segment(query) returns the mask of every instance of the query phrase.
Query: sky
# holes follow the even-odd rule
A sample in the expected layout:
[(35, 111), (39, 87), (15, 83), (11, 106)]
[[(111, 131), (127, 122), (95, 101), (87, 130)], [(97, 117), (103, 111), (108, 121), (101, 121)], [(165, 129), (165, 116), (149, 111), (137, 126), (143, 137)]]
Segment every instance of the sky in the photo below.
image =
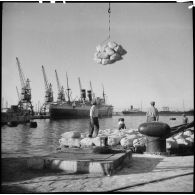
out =
[(118, 111), (129, 108), (132, 105), (137, 108), (147, 109), (151, 101), (156, 101), (156, 106), (160, 111), (163, 106), (167, 106), (171, 109), (178, 110), (186, 110), (194, 108), (193, 73), (193, 46), (192, 9), (188, 9), (189, 3), (111, 3), (111, 7), (110, 40), (122, 45), (127, 52), (123, 59), (112, 64), (104, 66), (96, 63), (93, 58), (97, 45), (101, 44), (108, 36), (108, 3), (76, 3), (54, 4), (22, 3), (12, 3), (3, 3), (2, 36), (2, 96), (4, 104), (7, 101), (9, 105), (17, 104), (18, 100), (17, 96), (16, 85), (20, 91), (21, 87), (20, 80), (16, 62), (16, 57), (18, 57), (25, 77), (30, 79), (32, 92), (32, 102), (35, 106), (39, 101), (43, 104), (45, 92), (44, 81), (41, 66), (43, 65), (45, 69), (48, 82), (52, 83), (54, 94), (54, 99), (57, 100), (57, 84), (55, 74), (56, 68), (61, 85), (66, 89), (66, 71), (68, 76), (73, 98), (80, 96), (78, 78), (79, 76), (81, 80), (82, 88), (89, 90), (91, 81), (93, 90), (96, 96), (102, 96), (102, 84), (103, 84), (108, 103), (113, 105), (115, 110)]

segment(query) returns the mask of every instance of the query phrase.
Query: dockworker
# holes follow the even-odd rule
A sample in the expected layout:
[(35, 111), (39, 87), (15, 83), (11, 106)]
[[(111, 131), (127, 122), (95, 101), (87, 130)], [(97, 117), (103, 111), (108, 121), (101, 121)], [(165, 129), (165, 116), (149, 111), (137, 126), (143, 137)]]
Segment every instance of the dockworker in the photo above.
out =
[(146, 113), (147, 121), (148, 122), (158, 121), (159, 120), (159, 116), (157, 108), (155, 108), (155, 102), (153, 101), (149, 104), (151, 104), (151, 106)]
[(118, 121), (118, 130), (125, 129), (126, 129), (126, 126), (124, 122), (124, 118), (119, 118)]
[(93, 101), (93, 103), (90, 109), (90, 122), (89, 133), (88, 137), (92, 137), (94, 131), (94, 136), (95, 138), (98, 134), (99, 130), (99, 125), (98, 114), (98, 110), (96, 106), (97, 105), (96, 101)]
[(187, 124), (188, 122), (188, 117), (184, 114), (182, 114), (183, 117), (182, 122), (183, 120), (183, 124)]

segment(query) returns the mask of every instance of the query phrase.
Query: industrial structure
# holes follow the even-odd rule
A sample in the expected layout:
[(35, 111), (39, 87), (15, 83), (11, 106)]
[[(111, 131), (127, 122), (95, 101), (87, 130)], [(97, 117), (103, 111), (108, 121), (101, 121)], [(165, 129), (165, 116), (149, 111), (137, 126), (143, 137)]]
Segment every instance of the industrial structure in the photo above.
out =
[(30, 80), (28, 78), (26, 79), (21, 67), (20, 62), (18, 58), (17, 56), (16, 58), (19, 74), (21, 85), (21, 91), (20, 96), (18, 91), (17, 90), (19, 100), (18, 105), (18, 107), (22, 110), (24, 110), (29, 111), (29, 112), (32, 116), (34, 113), (32, 104), (31, 99), (31, 95)]
[(49, 110), (49, 106), (52, 101), (53, 103), (53, 92), (51, 83), (48, 83), (48, 82), (45, 71), (44, 66), (42, 66), (43, 78), (44, 78), (45, 90), (45, 100), (43, 104), (40, 109), (40, 114), (45, 115), (48, 110)]

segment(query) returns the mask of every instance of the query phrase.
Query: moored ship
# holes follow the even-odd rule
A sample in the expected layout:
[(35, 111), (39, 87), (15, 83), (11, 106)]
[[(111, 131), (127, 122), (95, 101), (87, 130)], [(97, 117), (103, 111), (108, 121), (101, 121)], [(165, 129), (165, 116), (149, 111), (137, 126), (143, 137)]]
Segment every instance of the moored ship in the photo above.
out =
[(137, 116), (142, 115), (146, 115), (146, 112), (144, 112), (136, 108), (133, 108), (133, 106), (131, 104), (130, 109), (124, 110), (122, 111), (123, 115), (139, 115)]
[(72, 119), (87, 118), (89, 117), (90, 109), (92, 105), (93, 102), (96, 101), (99, 115), (99, 117), (112, 117), (113, 106), (111, 105), (106, 104), (104, 90), (103, 91), (103, 98), (97, 97), (96, 98), (94, 94), (91, 85), (91, 81), (90, 84), (91, 89), (87, 91), (87, 95), (85, 89), (82, 89), (80, 79), (79, 80), (79, 84), (80, 88), (81, 96), (79, 100), (71, 100), (70, 95), (70, 90), (68, 84), (68, 77), (67, 80), (67, 100), (63, 99), (65, 100), (61, 102), (59, 97), (57, 102), (55, 102), (51, 103), (49, 108), (50, 118), (53, 119)]

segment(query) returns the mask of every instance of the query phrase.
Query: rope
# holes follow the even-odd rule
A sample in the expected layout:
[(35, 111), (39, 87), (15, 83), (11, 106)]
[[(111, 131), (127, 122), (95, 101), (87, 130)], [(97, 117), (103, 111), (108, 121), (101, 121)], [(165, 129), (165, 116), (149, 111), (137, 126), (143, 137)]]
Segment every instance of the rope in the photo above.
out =
[(103, 41), (102, 41), (100, 45), (102, 45), (110, 39), (110, 19), (111, 11), (110, 2), (109, 4), (108, 13), (109, 17), (108, 24), (108, 37)]
[(111, 11), (110, 4), (109, 2), (109, 7), (108, 11), (109, 17), (109, 34), (108, 39), (110, 39), (110, 19)]

